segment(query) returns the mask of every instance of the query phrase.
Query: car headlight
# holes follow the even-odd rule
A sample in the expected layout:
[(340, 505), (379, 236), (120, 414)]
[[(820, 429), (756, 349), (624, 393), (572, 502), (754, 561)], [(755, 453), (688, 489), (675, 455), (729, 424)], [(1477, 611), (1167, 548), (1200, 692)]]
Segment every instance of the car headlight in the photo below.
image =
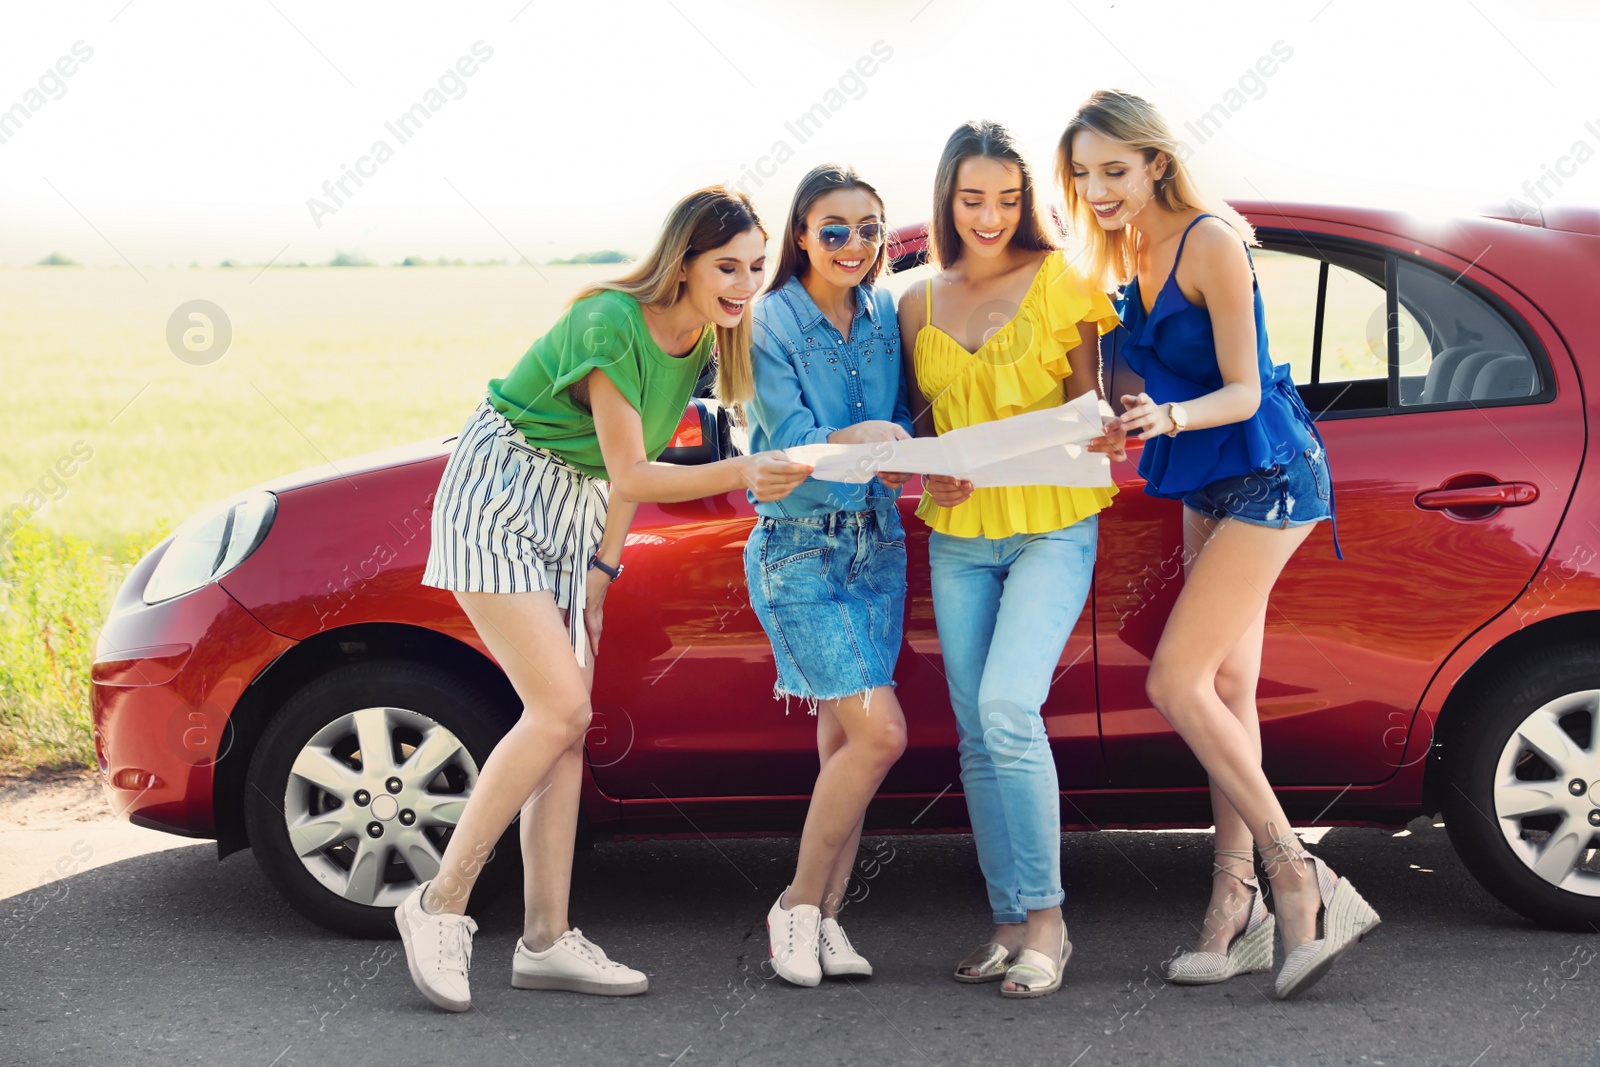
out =
[(262, 542), (271, 526), (276, 507), (276, 497), (269, 492), (258, 490), (207, 508), (182, 523), (174, 533), (173, 540), (147, 582), (141, 598), (148, 605), (189, 593), (228, 573), (245, 560)]

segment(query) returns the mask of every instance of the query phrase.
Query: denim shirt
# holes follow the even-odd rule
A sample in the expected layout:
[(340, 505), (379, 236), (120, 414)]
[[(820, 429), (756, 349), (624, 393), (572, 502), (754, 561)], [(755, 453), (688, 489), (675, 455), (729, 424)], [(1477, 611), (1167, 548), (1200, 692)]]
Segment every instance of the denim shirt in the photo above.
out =
[[(867, 420), (891, 420), (914, 435), (902, 362), (900, 335), (892, 294), (864, 284), (854, 287), (855, 307), (848, 342), (816, 304), (797, 276), (757, 299), (753, 313), (752, 357), (756, 395), (749, 406), (751, 451), (756, 452), (826, 442), (833, 431)], [(781, 501), (757, 502), (748, 494), (758, 514), (780, 518), (812, 518), (838, 511), (859, 511), (892, 503), (900, 495), (875, 478), (863, 485), (808, 479)]]

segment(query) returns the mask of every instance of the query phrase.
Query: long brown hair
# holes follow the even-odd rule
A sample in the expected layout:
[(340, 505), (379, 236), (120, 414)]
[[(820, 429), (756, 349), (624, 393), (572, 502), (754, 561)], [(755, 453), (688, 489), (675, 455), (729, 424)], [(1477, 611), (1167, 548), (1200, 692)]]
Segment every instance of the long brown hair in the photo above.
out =
[(1021, 249), (1033, 251), (1051, 251), (1060, 247), (1059, 241), (1047, 230), (1040, 214), (1032, 169), (1018, 148), (1011, 132), (1001, 124), (988, 120), (975, 120), (962, 123), (948, 139), (938, 164), (935, 179), (934, 209), (930, 238), (933, 259), (942, 270), (958, 261), (965, 247), (954, 223), (953, 208), (960, 164), (968, 158), (984, 157), (1014, 164), (1019, 168), (1021, 179), (1021, 220), (1009, 244)]
[[(716, 185), (694, 191), (678, 202), (668, 216), (655, 245), (629, 274), (617, 279), (591, 283), (572, 298), (573, 302), (608, 291), (625, 293), (644, 305), (667, 309), (682, 297), (685, 283), (677, 281), (680, 268), (753, 228), (760, 230), (764, 239), (768, 235), (747, 195)], [(751, 322), (748, 307), (735, 328), (716, 326), (717, 396), (725, 405), (744, 404), (754, 395), (754, 385), (751, 364)]]
[(1088, 260), (1085, 277), (1110, 290), (1126, 284), (1135, 274), (1135, 235), (1130, 226), (1108, 232), (1098, 224), (1089, 205), (1078, 196), (1073, 176), (1072, 143), (1077, 134), (1086, 130), (1139, 150), (1148, 165), (1162, 152), (1167, 156), (1166, 169), (1154, 185), (1154, 199), (1169, 211), (1180, 212), (1196, 208), (1223, 217), (1251, 246), (1258, 243), (1251, 225), (1229, 206), (1208, 206), (1184, 161), (1187, 152), (1155, 107), (1139, 96), (1118, 90), (1098, 90), (1081, 105), (1062, 134), (1057, 151), (1057, 178), (1062, 187), (1072, 227), (1084, 244)]
[(771, 292), (781, 287), (792, 277), (804, 278), (810, 268), (809, 256), (799, 243), (799, 239), (806, 229), (808, 216), (816, 201), (828, 193), (842, 189), (859, 189), (868, 193), (877, 201), (885, 238), (880, 244), (876, 259), (867, 267), (860, 284), (871, 285), (888, 266), (888, 233), (882, 198), (872, 185), (862, 179), (851, 166), (835, 164), (823, 164), (814, 168), (803, 177), (794, 195), (781, 243), (778, 266), (769, 281), (766, 291)]

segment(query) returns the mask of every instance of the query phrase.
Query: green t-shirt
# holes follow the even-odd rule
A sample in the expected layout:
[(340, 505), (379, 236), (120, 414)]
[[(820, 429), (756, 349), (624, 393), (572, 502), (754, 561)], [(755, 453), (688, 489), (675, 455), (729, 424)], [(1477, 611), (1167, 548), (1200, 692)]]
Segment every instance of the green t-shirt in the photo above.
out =
[(665, 353), (651, 338), (638, 301), (625, 293), (608, 291), (574, 302), (545, 335), (535, 340), (507, 377), (490, 379), (487, 393), (493, 406), (519, 429), (533, 446), (549, 449), (592, 478), (608, 479), (591, 413), (576, 402), (569, 387), (596, 369), (603, 371), (641, 416), (645, 452), (654, 461), (668, 444), (686, 408), (694, 386), (711, 353), (715, 330), (708, 323), (691, 353), (679, 358)]

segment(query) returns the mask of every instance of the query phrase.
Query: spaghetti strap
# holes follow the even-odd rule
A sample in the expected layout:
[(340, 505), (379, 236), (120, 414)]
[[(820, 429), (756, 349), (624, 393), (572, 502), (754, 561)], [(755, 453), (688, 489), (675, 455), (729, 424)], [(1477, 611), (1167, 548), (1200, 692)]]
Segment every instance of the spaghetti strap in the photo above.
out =
[(1203, 213), (1198, 216), (1187, 226), (1180, 239), (1180, 243), (1174, 259), (1173, 267), (1171, 272), (1174, 276), (1179, 262), (1190, 231), (1201, 219), (1208, 217), (1219, 217), (1211, 213)]
[(932, 326), (931, 282), (931, 278), (925, 279), (925, 325)]
[[(1191, 221), (1180, 239), (1180, 244), (1175, 257), (1173, 266), (1168, 279), (1175, 278), (1178, 265), (1190, 230), (1202, 219), (1208, 217), (1221, 218), (1213, 213), (1203, 213)], [(1247, 260), (1252, 276), (1253, 289), (1258, 286), (1258, 281), (1254, 267), (1253, 258), (1250, 253), (1247, 243), (1245, 249)]]

